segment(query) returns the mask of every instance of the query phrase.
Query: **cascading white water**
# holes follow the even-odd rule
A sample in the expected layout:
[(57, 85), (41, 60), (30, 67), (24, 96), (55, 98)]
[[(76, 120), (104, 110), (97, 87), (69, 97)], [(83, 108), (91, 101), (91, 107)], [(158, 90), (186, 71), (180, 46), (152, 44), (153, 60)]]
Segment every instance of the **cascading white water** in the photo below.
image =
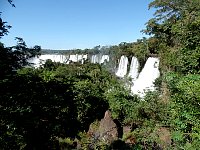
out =
[[(151, 90), (149, 91), (151, 91), (155, 90), (153, 81), (160, 76), (160, 73), (158, 69), (159, 63), (159, 59), (157, 58), (152, 57), (148, 58), (144, 67), (138, 77), (138, 71), (139, 63), (136, 57), (132, 57), (132, 59), (128, 76), (131, 77), (133, 85), (131, 87), (131, 91), (133, 94), (137, 94), (141, 97), (145, 96), (145, 91)], [(87, 59), (87, 55), (77, 55), (79, 54), (73, 55), (62, 55), (48, 54), (44, 54), (46, 55), (42, 55), (30, 59), (29, 62), (34, 64), (33, 66), (37, 68), (38, 67), (46, 62), (47, 59), (51, 59), (54, 62), (69, 63), (69, 61), (76, 62), (81, 61), (82, 65), (85, 59)], [(127, 73), (128, 58), (125, 56), (121, 56), (117, 72), (116, 71), (116, 76), (123, 78)], [(103, 55), (100, 60), (100, 55), (92, 55), (91, 62), (94, 63), (102, 63), (106, 60), (109, 61), (109, 55)]]
[(29, 59), (29, 63), (32, 63), (35, 68), (36, 66), (36, 68), (45, 63), (47, 61), (45, 60), (51, 59), (53, 62), (57, 62), (66, 63), (67, 59), (67, 56), (63, 55), (56, 55), (47, 54), (43, 55), (40, 55), (40, 56)]
[(84, 54), (82, 58), (86, 60), (88, 57), (87, 53), (85, 56)]
[(128, 58), (125, 56), (121, 56), (119, 65), (118, 69), (116, 73), (116, 76), (123, 78), (127, 73), (127, 72)]
[(85, 60), (87, 60), (88, 57), (87, 54), (86, 55), (82, 55), (81, 63), (83, 64)]
[(130, 67), (130, 70), (128, 76), (129, 77), (132, 79), (132, 83), (133, 82), (137, 79), (139, 72), (138, 71), (139, 67), (139, 63), (137, 58), (133, 56), (132, 59)]
[(109, 62), (109, 55), (104, 55), (101, 57), (100, 64), (101, 64), (105, 62), (105, 61)]
[(95, 59), (96, 55), (92, 55), (91, 59), (91, 63), (95, 63)]
[(46, 61), (46, 60), (50, 59), (54, 62), (57, 62), (69, 64), (70, 61), (75, 62), (81, 61), (82, 65), (85, 58), (85, 60), (87, 59), (87, 55), (77, 55), (79, 54), (73, 55), (65, 55), (49, 54), (43, 54), (45, 55), (40, 55), (40, 56), (29, 59), (29, 63), (32, 63), (35, 68), (36, 66), (36, 68), (45, 63)]
[(74, 54), (76, 55), (71, 55), (70, 54), (69, 59), (67, 63), (68, 65), (70, 61), (75, 62), (80, 62), (81, 60), (82, 65), (85, 59), (86, 61), (87, 57), (87, 53), (86, 55), (82, 55)]
[(69, 61), (76, 62), (78, 61), (78, 55), (77, 54), (75, 55), (70, 55), (69, 60)]
[(65, 55), (53, 55), (50, 57), (54, 57), (51, 59), (54, 63), (55, 62), (65, 63), (66, 62), (66, 58)]
[(146, 91), (153, 91), (155, 90), (154, 83), (155, 79), (159, 77), (160, 76), (159, 67), (158, 69), (159, 65), (159, 60), (158, 58), (150, 57), (149, 57), (146, 62), (144, 67), (139, 75), (138, 79), (134, 82), (134, 84), (131, 88), (131, 92), (134, 94), (136, 94), (140, 96), (140, 97), (144, 97)]
[(29, 59), (28, 62), (31, 63), (33, 67), (38, 68), (40, 66), (40, 62), (39, 55), (38, 57), (34, 57)]
[(92, 63), (96, 64), (94, 63), (100, 63), (100, 59), (99, 55), (92, 55), (91, 62)]
[(105, 62), (106, 60), (108, 63), (109, 59), (109, 55), (102, 55), (102, 56), (99, 54), (95, 54), (97, 55), (92, 55), (91, 59), (91, 63), (95, 63), (94, 64), (96, 63), (101, 64)]
[(81, 61), (83, 59), (83, 55), (77, 55), (77, 61)]

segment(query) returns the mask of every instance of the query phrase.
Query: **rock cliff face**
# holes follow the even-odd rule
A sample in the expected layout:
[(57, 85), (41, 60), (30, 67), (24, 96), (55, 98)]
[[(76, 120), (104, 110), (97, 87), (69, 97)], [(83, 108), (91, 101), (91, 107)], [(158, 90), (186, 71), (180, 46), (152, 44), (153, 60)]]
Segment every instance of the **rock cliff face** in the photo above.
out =
[(101, 119), (101, 121), (97, 124), (95, 125), (97, 126), (91, 125), (90, 126), (88, 133), (91, 136), (95, 138), (93, 139), (96, 139), (105, 143), (111, 143), (115, 140), (117, 140), (119, 135), (118, 132), (118, 128), (116, 124), (112, 118), (111, 116), (111, 112), (110, 111), (106, 111), (103, 119)]
[(107, 142), (109, 143), (113, 141), (118, 139), (118, 130), (117, 126), (111, 116), (111, 112), (110, 111), (106, 111), (105, 114), (104, 118), (100, 121), (99, 131), (100, 135), (100, 140), (101, 140), (107, 143)]
[(122, 127), (119, 121), (115, 119), (112, 118), (111, 113), (108, 109), (105, 113), (104, 118), (99, 121), (95, 121), (97, 122), (91, 124), (87, 133), (89, 137), (90, 141), (89, 147), (90, 149), (94, 149), (95, 145), (102, 145), (98, 143), (101, 143), (106, 144), (111, 149), (130, 149), (130, 146), (134, 145), (136, 142), (135, 138), (131, 136), (127, 137), (124, 142), (121, 139), (124, 132), (124, 134), (128, 134), (131, 132), (132, 128), (131, 126)]
[[(111, 112), (108, 109), (105, 113), (104, 118), (91, 124), (87, 133), (89, 141), (87, 147), (89, 149), (94, 149), (97, 145), (99, 146), (106, 145), (111, 149), (132, 149), (137, 143), (137, 139), (135, 135), (133, 133), (134, 130), (138, 128), (138, 125), (133, 123), (134, 124), (130, 124), (123, 126), (117, 120), (112, 118)], [(167, 149), (171, 144), (172, 143), (169, 129), (168, 129), (164, 127), (161, 127), (156, 129), (151, 133), (149, 134), (154, 134), (154, 136), (158, 138), (158, 143), (155, 143), (152, 148), (158, 149), (161, 150)], [(122, 136), (123, 134), (123, 138), (122, 140)]]

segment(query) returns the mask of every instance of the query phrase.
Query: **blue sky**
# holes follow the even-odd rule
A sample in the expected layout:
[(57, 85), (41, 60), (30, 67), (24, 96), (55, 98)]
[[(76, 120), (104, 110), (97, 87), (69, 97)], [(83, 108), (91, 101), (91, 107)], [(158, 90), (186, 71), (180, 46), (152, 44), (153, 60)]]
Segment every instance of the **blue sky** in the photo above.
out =
[(12, 28), (7, 36), (3, 37), (2, 42), (7, 46), (16, 45), (15, 37), (22, 37), (26, 42), (29, 47), (36, 45), (40, 45), (43, 49), (58, 49), (91, 48), (98, 45), (106, 46), (118, 44), (122, 42), (132, 42), (145, 36), (140, 31), (145, 28), (145, 24), (149, 19), (153, 17), (153, 10), (148, 10), (148, 5), (151, 0), (13, 0), (17, 8), (12, 8), (6, 0), (0, 0), (0, 10), (2, 13), (2, 18), (10, 24)]

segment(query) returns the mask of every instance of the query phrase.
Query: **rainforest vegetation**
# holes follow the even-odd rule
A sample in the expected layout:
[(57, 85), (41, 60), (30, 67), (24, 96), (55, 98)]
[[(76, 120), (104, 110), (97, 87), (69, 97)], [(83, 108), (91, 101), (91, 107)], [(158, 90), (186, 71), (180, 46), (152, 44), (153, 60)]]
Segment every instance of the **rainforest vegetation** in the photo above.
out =
[[(39, 68), (35, 68), (31, 67), (27, 60), (30, 58), (41, 54), (41, 47), (37, 45), (31, 48), (27, 47), (25, 41), (21, 38), (16, 38), (17, 44), (11, 47), (5, 47), (3, 43), (0, 43), (0, 149), (5, 150), (12, 150), (23, 149), (27, 150), (62, 149), (73, 149), (75, 142), (79, 141), (81, 145), (80, 149), (113, 149), (113, 143), (107, 143), (102, 141), (94, 142), (93, 148), (89, 147), (91, 141), (87, 135), (90, 124), (103, 118), (105, 111), (110, 110), (113, 118), (118, 120), (122, 126), (130, 125), (132, 129), (128, 135), (124, 135), (119, 139), (123, 144), (114, 149), (188, 149), (192, 150), (199, 149), (200, 145), (200, 38), (200, 0), (154, 0), (149, 4), (149, 8), (155, 9), (154, 19), (147, 20), (146, 27), (142, 32), (150, 36), (150, 38), (139, 39), (135, 42), (131, 43), (122, 42), (121, 44), (108, 47), (103, 47), (97, 46), (92, 49), (78, 50), (68, 51), (68, 53), (85, 53), (90, 55), (100, 53), (107, 54), (113, 57), (112, 63), (118, 60), (122, 54), (130, 58), (135, 55), (139, 60), (141, 66), (143, 66), (147, 58), (151, 55), (155, 55), (160, 58), (160, 68), (161, 75), (155, 82), (157, 91), (147, 93), (143, 99), (131, 94), (115, 76), (109, 70), (105, 65), (93, 64), (87, 62), (83, 64), (77, 63), (63, 64), (53, 62), (49, 60)], [(0, 17), (0, 38), (9, 33), (10, 26)], [(128, 136), (132, 136), (135, 140), (134, 144), (124, 147), (124, 142)], [(13, 2), (9, 1), (13, 6)], [(164, 137), (160, 134), (163, 133)]]

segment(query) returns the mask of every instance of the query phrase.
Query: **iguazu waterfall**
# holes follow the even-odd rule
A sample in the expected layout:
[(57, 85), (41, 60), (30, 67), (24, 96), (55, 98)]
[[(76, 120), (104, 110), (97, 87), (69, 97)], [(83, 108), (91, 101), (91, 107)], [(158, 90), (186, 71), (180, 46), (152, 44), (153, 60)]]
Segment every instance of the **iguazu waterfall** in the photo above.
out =
[[(83, 55), (74, 54), (72, 55), (65, 55), (49, 54), (43, 54), (45, 55), (41, 55), (38, 57), (31, 58), (29, 61), (30, 63), (35, 64), (32, 66), (37, 67), (38, 67), (46, 62), (46, 60), (50, 59), (51, 60), (54, 62), (57, 62), (69, 64), (71, 62), (81, 62), (83, 64), (85, 60), (89, 59), (87, 54)], [(109, 62), (109, 55), (92, 55), (91, 58), (90, 62), (93, 63), (97, 63), (102, 64), (106, 62)]]
[[(77, 55), (70, 55), (68, 56), (69, 58), (70, 59), (65, 62), (68, 64), (70, 63), (70, 61), (73, 62), (81, 62), (83, 65), (84, 60), (88, 59), (87, 58), (87, 55), (81, 55), (75, 54)], [(67, 57), (66, 55), (65, 57)]]
[(50, 59), (51, 60), (54, 62), (58, 62), (68, 64), (71, 62), (81, 62), (83, 64), (85, 60), (89, 59), (88, 58), (88, 55), (77, 55), (79, 54), (71, 55), (66, 55), (50, 54), (45, 54), (41, 55), (37, 57), (32, 58), (28, 61), (33, 64), (33, 66), (37, 68), (38, 67), (46, 62), (46, 60)]
[(103, 64), (105, 62), (109, 62), (109, 55), (104, 55), (101, 57), (100, 64)]
[(91, 63), (95, 63), (102, 64), (106, 61), (107, 62), (109, 62), (109, 55), (101, 55), (103, 56), (99, 55), (92, 55), (91, 58)]
[(100, 55), (92, 55), (91, 59), (91, 63), (95, 63), (93, 64), (98, 63), (100, 62)]
[(138, 76), (139, 72), (138, 68), (139, 70), (139, 63), (137, 58), (133, 56), (132, 59), (130, 67), (130, 70), (128, 76), (129, 77), (132, 79), (132, 82), (136, 80)]
[[(128, 63), (129, 65), (128, 58), (125, 56), (121, 56), (117, 69), (114, 74), (120, 78), (125, 78), (126, 75), (130, 78), (132, 83), (131, 88), (131, 92), (132, 94), (136, 94), (142, 97), (144, 96), (146, 91), (151, 90), (149, 91), (153, 91), (155, 90), (154, 83), (155, 79), (159, 77), (160, 76), (159, 67), (159, 58), (151, 57), (148, 58), (141, 72), (139, 74), (139, 62), (137, 58), (133, 56), (131, 62), (130, 67), (128, 73)], [(90, 56), (86, 55), (80, 55), (76, 54), (70, 55), (63, 55), (49, 54), (46, 54), (30, 59), (29, 62), (34, 64), (34, 67), (38, 67), (43, 64), (44, 64), (47, 59), (51, 59), (54, 62), (59, 62), (68, 64), (71, 62), (79, 62), (83, 64), (85, 60), (89, 60), (91, 63), (95, 63), (102, 64), (106, 62), (109, 62), (110, 58), (109, 55), (102, 55), (98, 54)]]
[(35, 68), (36, 66), (36, 68), (45, 63), (47, 59), (48, 60), (49, 59), (53, 61), (54, 62), (66, 63), (69, 58), (68, 59), (69, 55), (68, 57), (64, 55), (58, 55), (44, 54), (46, 55), (41, 55), (37, 57), (31, 58), (29, 61), (29, 63), (32, 63)]
[(155, 79), (159, 77), (160, 76), (159, 67), (159, 59), (157, 58), (149, 57), (146, 62), (144, 67), (139, 75), (139, 76), (136, 80), (131, 88), (131, 91), (133, 94), (137, 94), (142, 97), (145, 95), (145, 91), (153, 91), (155, 90), (154, 83)]
[(121, 56), (118, 69), (116, 73), (116, 76), (123, 78), (127, 73), (127, 72), (128, 58), (125, 56)]

